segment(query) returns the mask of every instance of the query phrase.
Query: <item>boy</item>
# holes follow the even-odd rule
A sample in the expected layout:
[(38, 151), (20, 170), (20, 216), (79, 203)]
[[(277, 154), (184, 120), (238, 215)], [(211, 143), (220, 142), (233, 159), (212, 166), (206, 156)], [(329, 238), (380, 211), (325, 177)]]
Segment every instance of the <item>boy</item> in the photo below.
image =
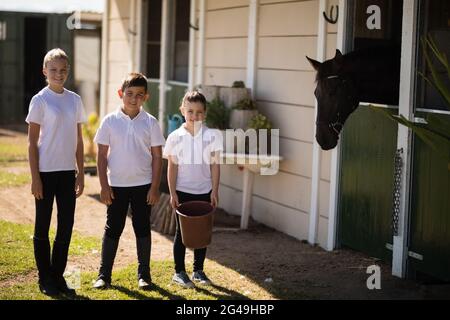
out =
[[(222, 137), (219, 131), (208, 128), (202, 124), (206, 116), (206, 99), (202, 94), (196, 91), (185, 93), (180, 110), (186, 121), (180, 128), (172, 132), (168, 138), (164, 153), (168, 158), (168, 182), (171, 199), (171, 205), (175, 209), (182, 203), (189, 201), (203, 201), (210, 202), (215, 208), (218, 204), (218, 191), (220, 175), (220, 153), (223, 148)], [(172, 280), (179, 285), (190, 288), (195, 286), (186, 273), (185, 266), (185, 253), (186, 249), (183, 243), (179, 219), (176, 214), (176, 231), (173, 249), (175, 265), (175, 273)], [(206, 253), (206, 248), (194, 249), (194, 263), (192, 280), (207, 285), (211, 284), (203, 269)]]
[(114, 112), (107, 115), (103, 120), (94, 139), (98, 146), (97, 166), (101, 187), (100, 200), (107, 205), (107, 219), (103, 238), (101, 262), (98, 278), (93, 288), (101, 289), (108, 288), (111, 284), (111, 277), (113, 265), (120, 237), (125, 225), (128, 208), (131, 204), (132, 213), (132, 223), (136, 238), (138, 262), (138, 288), (145, 290), (151, 289), (150, 265), (151, 240), (150, 219), (151, 206), (158, 202), (162, 163), (162, 146), (165, 142), (157, 121), (154, 117), (143, 110), (142, 105), (148, 98), (146, 77), (139, 73), (130, 73), (124, 81), (118, 93), (122, 101), (122, 106)]
[[(84, 187), (84, 164), (82, 130), (82, 122), (86, 121), (83, 105), (80, 96), (64, 88), (70, 69), (68, 55), (62, 50), (58, 48), (50, 50), (45, 56), (43, 63), (43, 73), (46, 78), (48, 85), (32, 98), (26, 120), (29, 125), (28, 133), (29, 147), (29, 162), (32, 178), (31, 191), (35, 198), (36, 212), (34, 235), (34, 253), (38, 271), (40, 291), (48, 295), (55, 295), (59, 293), (74, 294), (75, 290), (68, 288), (63, 275), (66, 266), (74, 219), (76, 198), (82, 194)], [(51, 219), (53, 203), (55, 196), (57, 204), (57, 231), (53, 246), (52, 254), (50, 259), (50, 245), (48, 236)]]

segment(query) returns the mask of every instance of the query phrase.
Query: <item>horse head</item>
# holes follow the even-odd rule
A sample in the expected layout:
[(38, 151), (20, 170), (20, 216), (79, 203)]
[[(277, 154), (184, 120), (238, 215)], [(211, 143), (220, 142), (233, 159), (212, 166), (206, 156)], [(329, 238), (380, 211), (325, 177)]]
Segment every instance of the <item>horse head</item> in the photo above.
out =
[(317, 100), (316, 139), (323, 150), (328, 150), (333, 148), (338, 144), (339, 135), (348, 116), (355, 110), (359, 103), (357, 94), (356, 83), (345, 73), (344, 57), (339, 50), (336, 50), (336, 54), (334, 58), (327, 60), (322, 63), (306, 57), (316, 72), (316, 81), (317, 85), (314, 93)]

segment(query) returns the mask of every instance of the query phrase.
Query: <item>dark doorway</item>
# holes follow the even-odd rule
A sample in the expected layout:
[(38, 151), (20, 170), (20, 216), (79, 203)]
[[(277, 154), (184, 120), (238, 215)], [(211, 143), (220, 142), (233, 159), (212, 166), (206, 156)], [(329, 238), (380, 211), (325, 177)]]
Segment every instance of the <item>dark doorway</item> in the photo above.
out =
[(46, 53), (47, 43), (47, 19), (44, 17), (25, 17), (24, 50), (24, 96), (23, 113), (25, 116), (28, 112), (29, 105), (31, 98), (45, 86), (45, 78), (42, 72), (42, 65), (43, 59)]

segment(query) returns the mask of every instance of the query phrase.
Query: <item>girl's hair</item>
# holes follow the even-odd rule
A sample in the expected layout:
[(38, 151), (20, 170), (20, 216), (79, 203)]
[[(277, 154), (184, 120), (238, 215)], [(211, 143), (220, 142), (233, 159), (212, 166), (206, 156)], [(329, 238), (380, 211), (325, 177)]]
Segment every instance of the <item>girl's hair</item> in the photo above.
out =
[(123, 80), (121, 89), (123, 93), (127, 88), (132, 87), (142, 87), (144, 88), (146, 93), (147, 93), (147, 83), (148, 81), (146, 77), (141, 73), (139, 73), (133, 72), (128, 74), (126, 78)]
[(187, 91), (183, 98), (181, 107), (183, 107), (185, 106), (187, 102), (199, 102), (202, 104), (203, 104), (205, 111), (206, 109), (207, 102), (205, 96), (201, 93), (197, 91)]
[(46, 53), (46, 54), (43, 61), (43, 68), (46, 68), (48, 63), (49, 62), (58, 59), (64, 59), (67, 63), (68, 67), (70, 65), (69, 63), (69, 59), (67, 55), (62, 49), (58, 48), (54, 48)]

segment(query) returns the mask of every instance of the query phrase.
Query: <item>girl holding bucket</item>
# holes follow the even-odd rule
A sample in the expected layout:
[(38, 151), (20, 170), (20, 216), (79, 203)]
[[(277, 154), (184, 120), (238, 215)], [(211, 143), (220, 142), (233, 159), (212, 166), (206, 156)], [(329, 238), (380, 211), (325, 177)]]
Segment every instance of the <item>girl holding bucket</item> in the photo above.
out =
[[(222, 136), (218, 130), (210, 129), (203, 124), (206, 116), (206, 99), (203, 94), (195, 91), (185, 93), (180, 110), (186, 121), (183, 125), (168, 136), (164, 150), (164, 154), (168, 159), (168, 182), (171, 199), (171, 205), (175, 210), (181, 204), (191, 201), (202, 201), (209, 202), (214, 209), (218, 204), (218, 192), (220, 173), (219, 155), (223, 148)], [(179, 216), (176, 214), (176, 230), (173, 249), (175, 266), (175, 272), (172, 281), (184, 287), (194, 287), (193, 281), (207, 285), (212, 284), (203, 270), (207, 247), (194, 249), (194, 261), (193, 272), (191, 280), (186, 273), (184, 260), (186, 248), (183, 243)]]

